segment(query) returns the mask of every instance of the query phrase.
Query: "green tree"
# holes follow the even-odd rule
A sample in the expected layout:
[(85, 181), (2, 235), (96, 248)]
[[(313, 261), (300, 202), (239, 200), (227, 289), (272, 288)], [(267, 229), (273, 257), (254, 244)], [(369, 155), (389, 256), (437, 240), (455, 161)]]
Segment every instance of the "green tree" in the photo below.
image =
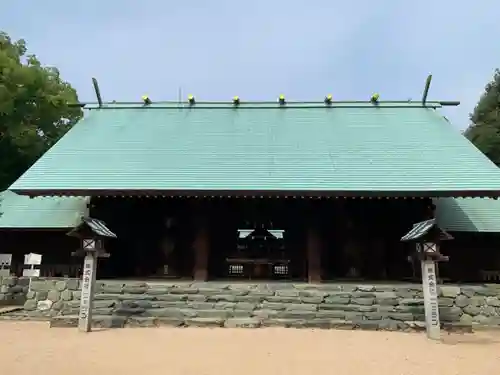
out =
[(42, 66), (39, 60), (33, 55), (27, 54), (27, 48), (24, 40), (13, 41), (6, 33), (0, 31), (0, 191), (5, 189), (27, 169), (67, 131), (82, 117), (82, 109), (68, 104), (78, 102), (77, 93), (69, 84), (61, 79), (59, 72), (56, 68)]
[(480, 150), (498, 166), (500, 166), (500, 70), (497, 69), (491, 82), (486, 85), (485, 90), (474, 110), (470, 117), (471, 124), (465, 132), (465, 136)]

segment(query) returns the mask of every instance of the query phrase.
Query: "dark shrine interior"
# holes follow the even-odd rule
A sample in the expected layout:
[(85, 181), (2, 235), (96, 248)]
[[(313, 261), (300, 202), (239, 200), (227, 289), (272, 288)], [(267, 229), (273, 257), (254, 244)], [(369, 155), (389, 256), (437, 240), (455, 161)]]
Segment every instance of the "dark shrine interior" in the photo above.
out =
[(110, 229), (116, 233), (118, 238), (107, 242), (106, 247), (111, 254), (110, 258), (100, 260), (99, 278), (192, 278), (194, 262), (193, 243), (200, 218), (204, 217), (209, 233), (210, 243), (208, 274), (211, 279), (239, 278), (248, 279), (280, 279), (303, 280), (307, 279), (307, 263), (306, 250), (307, 232), (312, 228), (318, 231), (321, 242), (322, 279), (327, 280), (351, 279), (390, 280), (403, 280), (415, 273), (407, 259), (413, 245), (401, 243), (400, 238), (417, 222), (430, 218), (431, 201), (426, 199), (341, 199), (275, 198), (197, 198), (124, 197), (120, 198), (93, 198), (90, 216), (104, 220)]

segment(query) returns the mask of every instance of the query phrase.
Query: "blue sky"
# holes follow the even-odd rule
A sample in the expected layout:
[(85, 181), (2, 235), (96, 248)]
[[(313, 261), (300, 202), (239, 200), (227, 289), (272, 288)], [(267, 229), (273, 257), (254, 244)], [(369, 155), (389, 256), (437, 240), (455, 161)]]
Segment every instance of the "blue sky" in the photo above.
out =
[(495, 68), (500, 67), (498, 0), (457, 1), (445, 0), (403, 1), (399, 0), (317, 1), (243, 1), (94, 0), (18, 0), (3, 2), (0, 17), (0, 27), (14, 38), (26, 38), (30, 52), (35, 53), (44, 64), (58, 66), (63, 77), (76, 88), (82, 101), (95, 101), (90, 77), (98, 77), (104, 100), (137, 100), (146, 93), (154, 100), (177, 99), (179, 86), (185, 95), (194, 94), (200, 100), (226, 100), (237, 94), (243, 99), (274, 100), (282, 92), (288, 99), (321, 100), (326, 93), (332, 93), (337, 100), (365, 100), (374, 92), (379, 92), (382, 99), (404, 100), (420, 98), (426, 77), (430, 72), (434, 76), (429, 99), (461, 100), (461, 107), (446, 109), (446, 114), (459, 129), (467, 127), (468, 117)]

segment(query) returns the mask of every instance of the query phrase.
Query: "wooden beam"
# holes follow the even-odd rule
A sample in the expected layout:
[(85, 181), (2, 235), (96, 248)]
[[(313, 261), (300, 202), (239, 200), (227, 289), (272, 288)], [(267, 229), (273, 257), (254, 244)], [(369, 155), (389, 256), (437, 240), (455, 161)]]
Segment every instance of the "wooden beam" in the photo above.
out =
[(321, 283), (321, 273), (322, 268), (321, 261), (321, 241), (319, 233), (317, 229), (313, 227), (309, 227), (307, 233), (307, 270), (308, 274), (307, 277), (309, 283)]

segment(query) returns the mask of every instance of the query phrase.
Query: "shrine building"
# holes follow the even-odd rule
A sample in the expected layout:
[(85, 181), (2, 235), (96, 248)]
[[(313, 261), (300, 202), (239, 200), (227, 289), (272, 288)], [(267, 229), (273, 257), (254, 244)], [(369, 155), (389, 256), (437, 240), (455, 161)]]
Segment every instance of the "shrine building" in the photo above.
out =
[(420, 278), (411, 260), (412, 246), (400, 240), (417, 222), (435, 217), (440, 228), (451, 233), (454, 239), (443, 244), (442, 250), (451, 260), (440, 266), (440, 278), (453, 281), (499, 280), (500, 258), (496, 249), (500, 239), (500, 171), (439, 112), (443, 106), (458, 104), (453, 102), (397, 101), (335, 102), (328, 97), (318, 102), (289, 102), (283, 96), (276, 102), (247, 102), (238, 98), (225, 102), (201, 102), (192, 97), (186, 102), (154, 102), (82, 104), (86, 116), (0, 196), (0, 252), (23, 253), (30, 251), (43, 253), (47, 275), (78, 276), (81, 260), (72, 260), (70, 254), (79, 244), (67, 234), (85, 215), (102, 220), (118, 236), (104, 244), (111, 257), (99, 261), (98, 278), (173, 278), (202, 280), (225, 279), (329, 281), (334, 280), (407, 280)]

